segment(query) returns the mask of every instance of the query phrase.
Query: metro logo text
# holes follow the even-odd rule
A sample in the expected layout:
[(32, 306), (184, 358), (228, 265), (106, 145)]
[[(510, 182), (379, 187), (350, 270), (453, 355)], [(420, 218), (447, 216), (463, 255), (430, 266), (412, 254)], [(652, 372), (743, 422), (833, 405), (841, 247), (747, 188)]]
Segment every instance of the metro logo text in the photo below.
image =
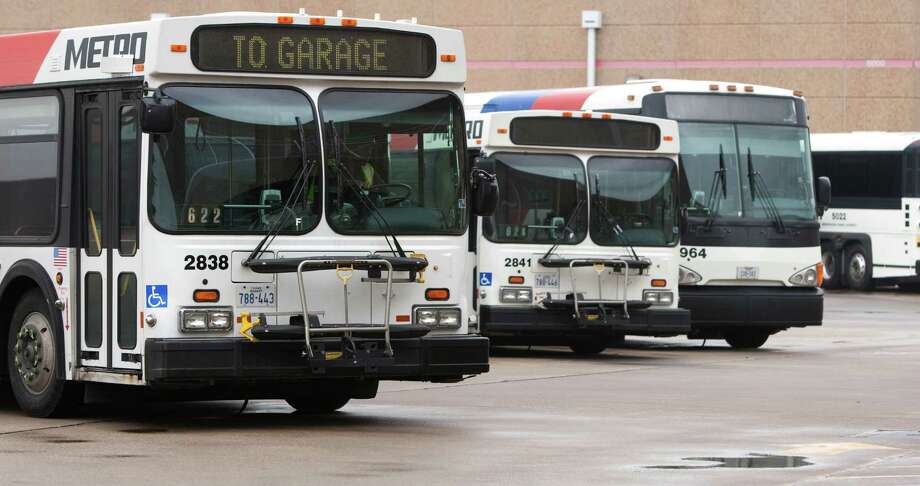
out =
[(67, 41), (65, 55), (64, 70), (100, 68), (101, 58), (111, 55), (125, 55), (130, 54), (134, 56), (134, 63), (139, 64), (144, 64), (147, 38), (147, 32), (139, 32), (127, 34), (105, 35), (82, 38), (78, 41), (73, 39)]

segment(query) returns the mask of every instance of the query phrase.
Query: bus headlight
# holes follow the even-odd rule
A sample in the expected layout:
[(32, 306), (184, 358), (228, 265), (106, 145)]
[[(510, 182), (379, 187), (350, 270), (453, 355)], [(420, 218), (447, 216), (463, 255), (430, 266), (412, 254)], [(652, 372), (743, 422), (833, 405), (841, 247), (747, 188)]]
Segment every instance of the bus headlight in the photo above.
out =
[(435, 307), (433, 308), (417, 308), (415, 311), (416, 323), (422, 325), (434, 328), (460, 328), (461, 312), (459, 308), (451, 307)]
[(533, 292), (531, 287), (502, 287), (500, 290), (500, 302), (508, 304), (516, 304), (531, 303), (533, 298)]
[(702, 276), (696, 272), (686, 267), (680, 266), (679, 269), (679, 285), (690, 285), (695, 284), (702, 281)]
[(195, 332), (212, 330), (219, 331), (226, 331), (232, 329), (233, 323), (233, 311), (230, 307), (212, 308), (181, 308), (179, 321), (180, 325), (180, 330), (184, 332)]
[(788, 279), (789, 283), (795, 286), (812, 287), (820, 286), (823, 282), (823, 263), (819, 263), (795, 273)]
[(674, 302), (673, 292), (669, 291), (655, 290), (643, 290), (643, 301), (656, 305), (669, 306)]

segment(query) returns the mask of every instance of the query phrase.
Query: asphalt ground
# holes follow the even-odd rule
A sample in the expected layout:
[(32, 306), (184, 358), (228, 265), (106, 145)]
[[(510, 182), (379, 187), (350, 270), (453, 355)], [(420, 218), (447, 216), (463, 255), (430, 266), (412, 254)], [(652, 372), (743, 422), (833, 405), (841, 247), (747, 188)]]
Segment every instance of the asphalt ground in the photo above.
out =
[(406, 486), (416, 484), (776, 484), (883, 485), (920, 484), (920, 295), (888, 291), (872, 293), (830, 293), (825, 302), (825, 326), (787, 331), (772, 337), (762, 351), (731, 351), (723, 341), (690, 341), (683, 339), (629, 339), (627, 345), (595, 357), (579, 358), (562, 348), (504, 348), (496, 351), (490, 373), (456, 384), (386, 383), (375, 400), (354, 401), (333, 416), (317, 417), (296, 414), (282, 401), (255, 401), (239, 414), (243, 402), (139, 403), (124, 399), (89, 406), (81, 418), (54, 420), (28, 418), (19, 413), (10, 396), (0, 397), (0, 484), (365, 484)]

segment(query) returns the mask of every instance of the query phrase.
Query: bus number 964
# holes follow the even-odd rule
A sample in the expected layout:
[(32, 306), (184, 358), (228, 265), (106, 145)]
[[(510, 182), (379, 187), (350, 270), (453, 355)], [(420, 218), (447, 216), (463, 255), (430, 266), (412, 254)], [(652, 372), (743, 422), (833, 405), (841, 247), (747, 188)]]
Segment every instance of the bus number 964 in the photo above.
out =
[(680, 256), (683, 258), (691, 258), (689, 259), (697, 258), (701, 258), (705, 259), (707, 257), (706, 248), (685, 247), (680, 248)]

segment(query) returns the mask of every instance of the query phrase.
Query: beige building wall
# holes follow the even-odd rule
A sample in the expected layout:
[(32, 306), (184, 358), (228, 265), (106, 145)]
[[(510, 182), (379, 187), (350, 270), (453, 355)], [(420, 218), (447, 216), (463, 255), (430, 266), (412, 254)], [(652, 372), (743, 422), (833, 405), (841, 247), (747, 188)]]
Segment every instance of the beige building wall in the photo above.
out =
[(419, 22), (459, 28), (465, 32), (470, 66), (468, 89), (472, 91), (582, 86), (585, 82), (586, 32), (580, 26), (581, 10), (592, 9), (603, 11), (603, 25), (597, 38), (598, 84), (620, 83), (628, 76), (712, 79), (773, 85), (802, 90), (809, 102), (814, 131), (871, 130), (920, 130), (920, 0), (313, 0), (0, 0), (0, 33), (8, 33), (145, 19), (154, 11), (182, 15), (231, 10), (296, 11), (301, 7), (314, 14), (333, 14), (340, 8), (349, 16), (368, 17), (380, 12), (385, 19), (417, 17)]

